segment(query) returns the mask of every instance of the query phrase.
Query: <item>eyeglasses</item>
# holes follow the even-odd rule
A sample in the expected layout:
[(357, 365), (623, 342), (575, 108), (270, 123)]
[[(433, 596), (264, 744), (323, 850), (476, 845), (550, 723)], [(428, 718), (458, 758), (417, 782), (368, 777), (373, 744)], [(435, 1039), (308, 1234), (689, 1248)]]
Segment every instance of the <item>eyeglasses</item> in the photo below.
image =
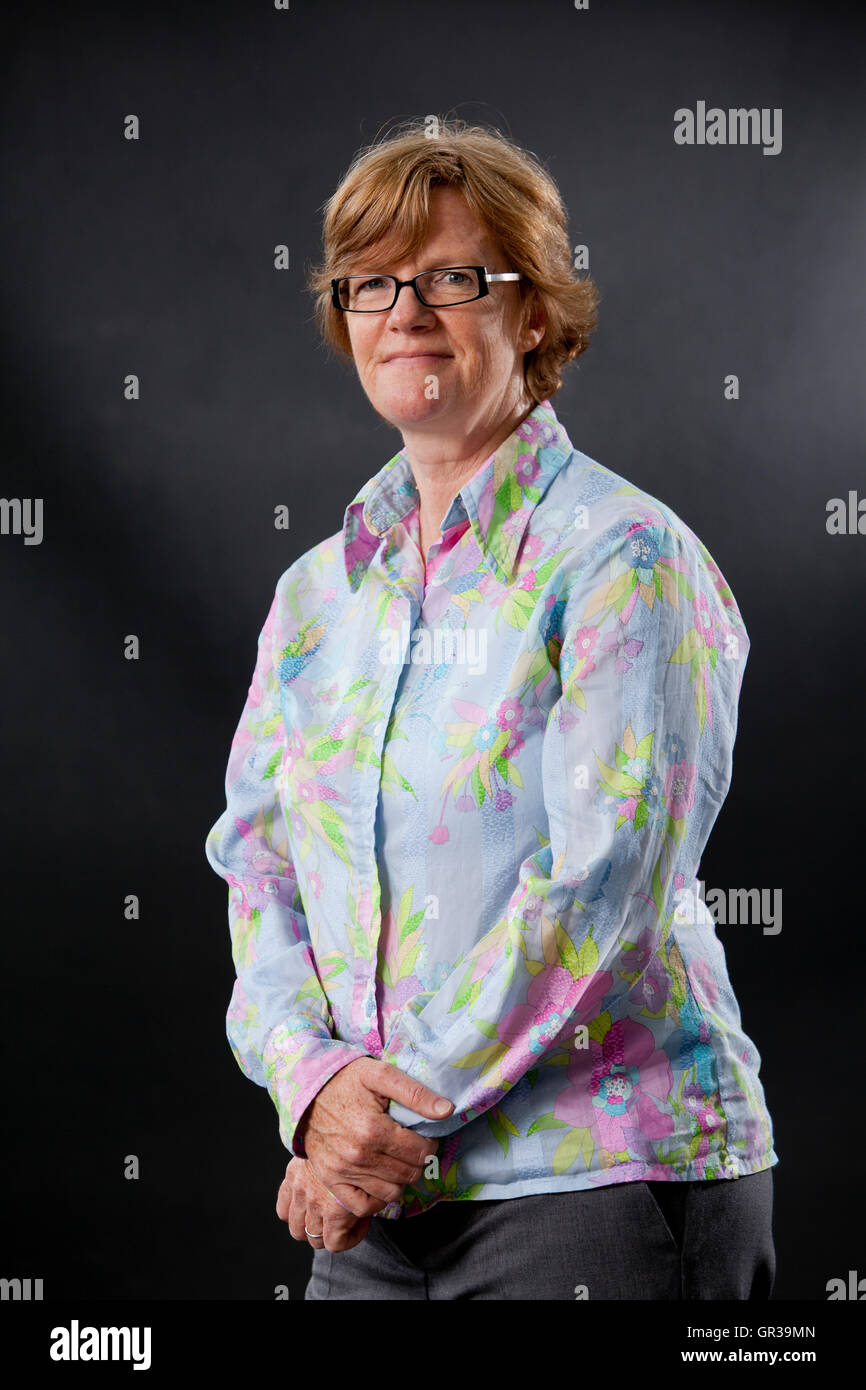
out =
[(339, 277), (331, 281), (332, 301), (336, 308), (346, 312), (374, 313), (389, 310), (395, 305), (401, 289), (407, 286), (412, 287), (420, 303), (428, 307), (448, 307), (473, 301), (487, 295), (491, 282), (516, 281), (523, 278), (520, 272), (489, 273), (484, 266), (460, 266), (433, 269), (419, 274), (407, 281), (401, 281), (391, 275), (356, 275)]

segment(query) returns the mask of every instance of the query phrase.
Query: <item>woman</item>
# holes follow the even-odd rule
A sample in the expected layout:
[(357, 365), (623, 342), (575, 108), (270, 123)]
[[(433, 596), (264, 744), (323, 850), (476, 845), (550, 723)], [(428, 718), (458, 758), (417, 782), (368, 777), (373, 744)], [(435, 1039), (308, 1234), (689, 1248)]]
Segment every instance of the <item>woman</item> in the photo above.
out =
[(228, 766), (226, 811), (208, 835), (207, 858), (228, 883), (236, 978), (227, 1035), (242, 1070), (270, 1092), (290, 1159), (276, 1211), (316, 1252), (306, 1298), (768, 1298), (774, 1278), (771, 1167), (777, 1162), (755, 1046), (744, 1032), (711, 915), (697, 892), (697, 865), (729, 785), (739, 690), (749, 641), (729, 587), (703, 544), (670, 508), (574, 448), (551, 405), (564, 365), (584, 351), (595, 322), (596, 288), (574, 274), (561, 198), (537, 159), (494, 132), (441, 122), (436, 139), (419, 123), (358, 154), (325, 211), (324, 263), (310, 278), (325, 339), (351, 359), (373, 409), (402, 433), (403, 446), (348, 504), (341, 530), (298, 558), (279, 580)]

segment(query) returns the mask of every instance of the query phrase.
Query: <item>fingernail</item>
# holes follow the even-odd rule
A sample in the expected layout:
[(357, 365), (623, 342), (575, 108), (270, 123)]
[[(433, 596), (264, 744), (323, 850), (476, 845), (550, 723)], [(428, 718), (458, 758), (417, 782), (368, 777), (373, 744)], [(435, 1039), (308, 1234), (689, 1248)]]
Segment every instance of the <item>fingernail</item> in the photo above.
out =
[(444, 1115), (448, 1113), (451, 1109), (451, 1103), (446, 1100), (442, 1099), (435, 1103), (434, 1108), (437, 1114)]

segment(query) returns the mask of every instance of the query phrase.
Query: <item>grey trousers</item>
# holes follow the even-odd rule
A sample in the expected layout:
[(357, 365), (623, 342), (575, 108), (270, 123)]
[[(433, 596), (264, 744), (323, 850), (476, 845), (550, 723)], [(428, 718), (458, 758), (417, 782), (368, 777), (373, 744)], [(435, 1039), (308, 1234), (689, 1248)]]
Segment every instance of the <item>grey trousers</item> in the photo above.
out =
[(442, 1201), (421, 1215), (393, 1220), (374, 1217), (367, 1237), (351, 1251), (333, 1253), (317, 1249), (304, 1300), (472, 1300), (765, 1300), (770, 1298), (777, 1267), (772, 1227), (773, 1177), (771, 1168), (738, 1178), (701, 1181), (637, 1181), (578, 1191), (525, 1196), (506, 1200)]

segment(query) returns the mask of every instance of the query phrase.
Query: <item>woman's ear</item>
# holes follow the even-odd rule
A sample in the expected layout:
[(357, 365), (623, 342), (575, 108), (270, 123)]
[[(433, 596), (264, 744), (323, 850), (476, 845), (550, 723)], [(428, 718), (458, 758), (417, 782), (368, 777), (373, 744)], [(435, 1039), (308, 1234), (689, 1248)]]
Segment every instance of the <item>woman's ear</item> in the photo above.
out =
[(537, 347), (544, 337), (547, 319), (545, 311), (537, 290), (533, 288), (526, 300), (523, 307), (523, 319), (519, 343), (520, 349), (525, 352), (530, 351)]

